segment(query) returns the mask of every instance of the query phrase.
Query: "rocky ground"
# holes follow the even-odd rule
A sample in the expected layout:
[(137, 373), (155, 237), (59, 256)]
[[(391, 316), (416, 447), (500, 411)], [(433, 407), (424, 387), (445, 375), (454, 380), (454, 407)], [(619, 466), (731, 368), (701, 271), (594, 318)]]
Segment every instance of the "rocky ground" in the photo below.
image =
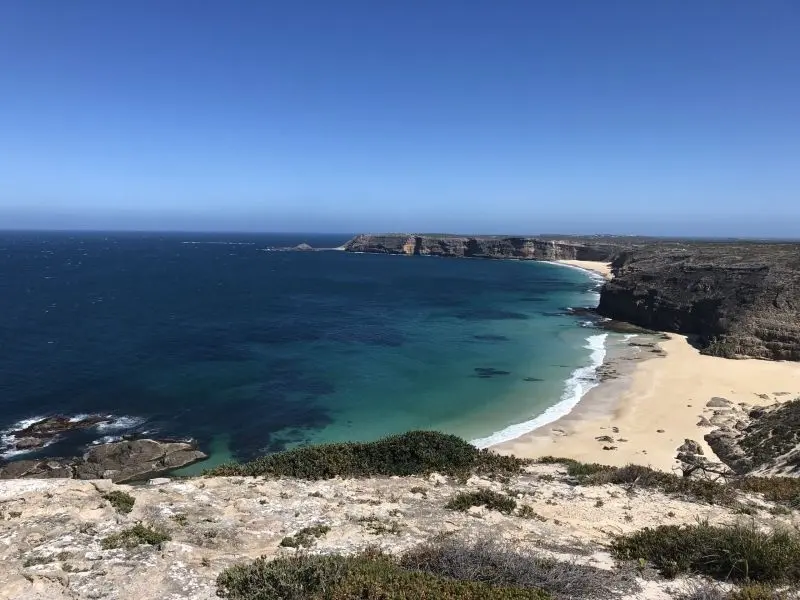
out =
[[(693, 583), (688, 579), (663, 580), (632, 569), (618, 571), (605, 546), (612, 536), (660, 524), (694, 523), (701, 518), (716, 524), (751, 518), (757, 525), (800, 527), (800, 513), (776, 510), (773, 505), (755, 496), (747, 498), (750, 515), (744, 516), (728, 508), (676, 499), (655, 491), (615, 485), (577, 486), (560, 465), (533, 465), (504, 483), (474, 476), (465, 483), (441, 476), (313, 481), (228, 477), (179, 480), (157, 479), (140, 486), (115, 485), (109, 481), (49, 480), (16, 480), (0, 482), (0, 597), (26, 600), (101, 599), (215, 599), (215, 577), (233, 563), (264, 555), (270, 557), (304, 551), (319, 553), (350, 552), (375, 546), (397, 554), (442, 534), (470, 540), (496, 538), (516, 548), (529, 548), (561, 560), (593, 565), (608, 573), (611, 588), (603, 597), (667, 599)], [(459, 491), (490, 488), (516, 498), (519, 508), (509, 515), (476, 506), (464, 513), (445, 509), (445, 503)], [(158, 545), (105, 549), (104, 540), (139, 523), (168, 534), (171, 539)], [(118, 512), (108, 498), (111, 490), (127, 491), (135, 500), (131, 512)], [(319, 525), (331, 528), (309, 538), (307, 550), (291, 548), (302, 529)]]

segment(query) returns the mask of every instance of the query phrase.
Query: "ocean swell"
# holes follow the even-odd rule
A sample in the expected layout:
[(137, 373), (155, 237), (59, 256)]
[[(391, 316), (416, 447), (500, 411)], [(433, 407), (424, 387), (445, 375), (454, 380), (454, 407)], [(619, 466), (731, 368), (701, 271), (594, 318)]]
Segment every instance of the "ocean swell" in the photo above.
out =
[(514, 439), (567, 415), (580, 401), (585, 394), (600, 383), (597, 374), (598, 368), (602, 365), (606, 355), (606, 341), (609, 334), (604, 333), (591, 336), (587, 339), (585, 348), (590, 350), (590, 364), (575, 370), (566, 381), (565, 390), (558, 403), (548, 408), (541, 414), (530, 420), (509, 426), (486, 437), (473, 440), (470, 442), (479, 448), (484, 448)]

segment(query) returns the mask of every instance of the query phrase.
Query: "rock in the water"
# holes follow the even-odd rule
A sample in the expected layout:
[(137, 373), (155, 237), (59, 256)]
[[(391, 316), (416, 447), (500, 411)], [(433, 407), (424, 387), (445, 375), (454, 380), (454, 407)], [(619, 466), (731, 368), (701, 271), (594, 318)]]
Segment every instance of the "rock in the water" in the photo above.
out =
[(61, 415), (56, 415), (39, 420), (21, 429), (9, 432), (6, 438), (6, 442), (9, 448), (13, 450), (29, 451), (41, 448), (58, 438), (63, 434), (92, 427), (100, 423), (108, 421), (108, 417), (94, 415), (81, 418), (72, 418)]
[(34, 437), (24, 437), (22, 438), (16, 438), (13, 444), (14, 448), (18, 450), (30, 450), (40, 448), (46, 444), (47, 440), (46, 438)]
[(111, 479), (115, 482), (125, 482), (145, 480), (204, 459), (208, 456), (199, 450), (194, 442), (159, 441), (147, 439), (114, 442), (91, 447), (82, 457), (16, 461), (0, 466), (0, 479), (39, 478)]
[(733, 404), (728, 400), (721, 397), (714, 397), (708, 402), (707, 402), (706, 406), (712, 408), (726, 408), (731, 406)]

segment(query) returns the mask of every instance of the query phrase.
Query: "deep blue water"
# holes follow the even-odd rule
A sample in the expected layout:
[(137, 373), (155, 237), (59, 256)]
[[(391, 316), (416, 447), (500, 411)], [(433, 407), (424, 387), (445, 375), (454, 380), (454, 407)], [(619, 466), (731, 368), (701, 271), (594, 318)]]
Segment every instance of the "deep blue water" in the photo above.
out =
[(161, 436), (194, 437), (222, 458), (230, 454), (242, 459), (301, 443), (372, 438), (414, 428), (437, 428), (471, 438), (482, 437), (537, 415), (563, 398), (565, 381), (590, 359), (585, 340), (592, 332), (562, 310), (593, 303), (595, 283), (582, 272), (548, 264), (350, 254), (342, 252), (273, 252), (265, 249), (306, 242), (316, 247), (338, 247), (348, 236), (286, 236), (269, 235), (1, 233), (0, 238), (0, 430), (22, 420), (52, 414), (113, 414), (113, 425), (66, 438), (42, 451), (49, 455), (69, 454), (104, 436), (133, 430)]

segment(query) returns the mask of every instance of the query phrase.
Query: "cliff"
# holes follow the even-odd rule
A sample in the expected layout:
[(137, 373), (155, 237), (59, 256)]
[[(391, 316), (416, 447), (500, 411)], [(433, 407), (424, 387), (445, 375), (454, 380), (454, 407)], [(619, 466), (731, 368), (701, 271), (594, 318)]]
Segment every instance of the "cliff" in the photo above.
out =
[(651, 329), (692, 335), (704, 353), (727, 357), (752, 357), (777, 360), (800, 360), (800, 244), (718, 243), (692, 243), (688, 244), (655, 244), (620, 253), (612, 262), (614, 278), (603, 287), (598, 312), (602, 315)]
[(527, 237), (463, 236), (396, 234), (375, 235), (363, 234), (355, 237), (345, 244), (345, 250), (351, 252), (459, 257), (542, 260), (579, 260), (608, 261), (628, 246), (618, 243), (609, 243), (601, 241), (566, 240), (550, 240)]

